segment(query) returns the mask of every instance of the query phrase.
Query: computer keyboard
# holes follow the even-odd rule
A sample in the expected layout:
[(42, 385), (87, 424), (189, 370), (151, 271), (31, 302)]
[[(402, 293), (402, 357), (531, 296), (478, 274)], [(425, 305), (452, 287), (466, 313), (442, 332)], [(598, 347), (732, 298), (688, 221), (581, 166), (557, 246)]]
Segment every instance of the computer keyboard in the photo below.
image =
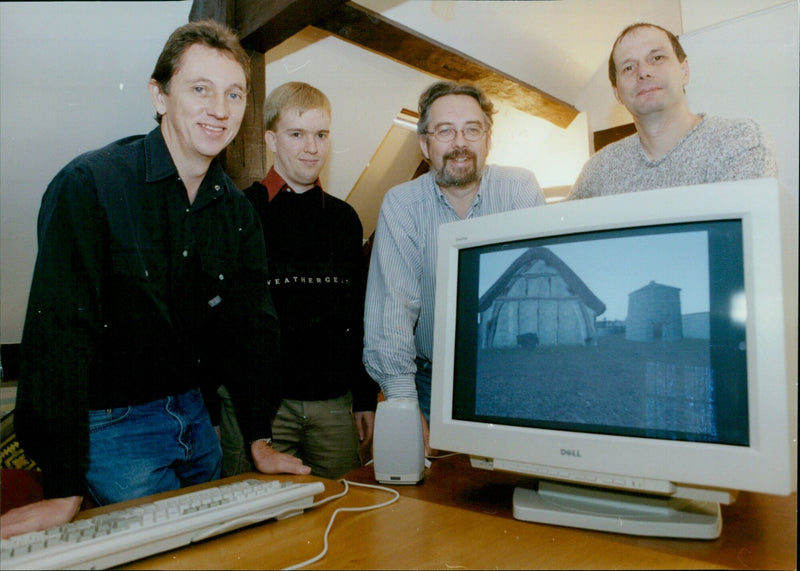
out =
[(248, 479), (98, 515), (90, 519), (79, 520), (43, 531), (33, 532), (2, 540), (0, 559), (2, 569), (101, 569), (119, 565), (144, 557), (179, 547), (270, 518), (280, 519), (301, 513), (313, 503), (314, 495), (325, 490), (322, 482), (300, 483)]

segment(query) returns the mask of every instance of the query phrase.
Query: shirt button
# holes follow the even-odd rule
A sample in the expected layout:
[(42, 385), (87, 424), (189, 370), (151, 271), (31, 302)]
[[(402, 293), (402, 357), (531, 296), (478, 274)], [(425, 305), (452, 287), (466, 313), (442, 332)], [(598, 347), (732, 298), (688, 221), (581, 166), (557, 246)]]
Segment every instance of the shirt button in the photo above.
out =
[(188, 250), (184, 250), (182, 253), (182, 255), (184, 258), (188, 257)]
[(218, 276), (220, 281), (224, 280), (224, 276), (223, 274), (219, 274), (219, 276)]
[(221, 185), (215, 185), (214, 188), (216, 191), (219, 191), (221, 187), (219, 186)]

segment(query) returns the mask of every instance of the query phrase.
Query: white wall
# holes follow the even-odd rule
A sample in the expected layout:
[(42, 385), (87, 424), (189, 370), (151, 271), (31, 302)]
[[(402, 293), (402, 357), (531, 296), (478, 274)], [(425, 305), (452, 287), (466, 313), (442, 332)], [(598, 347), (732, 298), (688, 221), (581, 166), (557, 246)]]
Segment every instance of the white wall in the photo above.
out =
[(154, 113), (146, 86), (156, 60), (169, 34), (177, 27), (187, 22), (192, 0), (168, 2), (1, 2), (0, 10), (0, 343), (16, 343), (20, 340), (36, 249), (36, 220), (41, 197), (47, 184), (60, 168), (78, 154), (131, 134), (147, 132), (155, 126)]
[[(692, 34), (702, 33), (702, 29), (751, 14), (778, 5), (787, 4), (787, 0), (681, 0), (672, 5), (670, 9), (658, 11), (654, 9), (652, 14), (641, 11), (630, 17), (619, 27), (614, 36), (599, 38), (593, 44), (593, 48), (603, 56), (591, 78), (570, 102), (580, 110), (588, 113), (591, 131), (598, 131), (633, 122), (632, 118), (626, 109), (614, 99), (608, 76), (607, 58), (616, 36), (626, 25), (641, 21), (652, 23), (663, 27), (680, 36), (682, 44), (685, 36)], [(698, 54), (687, 51), (691, 64)], [(737, 65), (726, 63), (724, 67), (730, 70), (735, 70)], [(787, 20), (787, 24), (797, 26), (797, 19)], [(789, 4), (797, 5), (797, 0), (788, 0)], [(600, 2), (595, 2), (594, 6), (601, 6)], [(576, 0), (565, 0), (571, 2)]]
[[(772, 7), (787, 3), (787, 0), (681, 0), (680, 5), (681, 15), (683, 22), (683, 28), (682, 33), (687, 34), (699, 29), (715, 25), (725, 21), (744, 16)], [(795, 4), (798, 0), (789, 0)]]
[(684, 34), (680, 39), (689, 59), (691, 77), (686, 91), (692, 111), (732, 117), (749, 117), (758, 120), (772, 135), (776, 142), (779, 162), (779, 179), (798, 199), (798, 143), (800, 139), (798, 110), (799, 92), (800, 41), (798, 41), (798, 2), (789, 2)]

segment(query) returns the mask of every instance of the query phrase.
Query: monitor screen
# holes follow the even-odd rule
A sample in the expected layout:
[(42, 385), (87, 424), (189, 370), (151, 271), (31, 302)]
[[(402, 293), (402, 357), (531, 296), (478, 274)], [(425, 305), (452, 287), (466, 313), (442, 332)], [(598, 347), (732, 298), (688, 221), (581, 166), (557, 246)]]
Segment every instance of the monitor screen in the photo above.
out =
[[(739, 490), (783, 494), (796, 490), (797, 364), (797, 202), (773, 180), (765, 179), (658, 190), (559, 203), (447, 224), (439, 229), (430, 441), (433, 448), (470, 454), (474, 466), (539, 476), (538, 490), (516, 490), (514, 516), (543, 522), (650, 535), (717, 537), (721, 528), (719, 503), (730, 503)], [(662, 516), (641, 517), (652, 506)], [(605, 515), (589, 514), (599, 502)]]
[[(731, 318), (728, 303), (744, 295), (741, 220), (723, 220), (589, 232), (499, 243), (459, 250), (455, 375), (460, 381), (454, 386), (453, 419), (581, 432), (748, 445), (746, 352), (744, 322)], [(715, 375), (725, 379), (725, 386), (715, 386)]]

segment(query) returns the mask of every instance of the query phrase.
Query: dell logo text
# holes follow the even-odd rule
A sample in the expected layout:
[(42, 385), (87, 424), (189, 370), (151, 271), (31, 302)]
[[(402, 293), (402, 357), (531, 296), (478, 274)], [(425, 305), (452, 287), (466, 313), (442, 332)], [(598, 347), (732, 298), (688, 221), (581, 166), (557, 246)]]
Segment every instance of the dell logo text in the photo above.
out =
[(579, 458), (581, 457), (580, 450), (561, 449), (561, 453), (562, 457), (563, 455), (575, 457)]

